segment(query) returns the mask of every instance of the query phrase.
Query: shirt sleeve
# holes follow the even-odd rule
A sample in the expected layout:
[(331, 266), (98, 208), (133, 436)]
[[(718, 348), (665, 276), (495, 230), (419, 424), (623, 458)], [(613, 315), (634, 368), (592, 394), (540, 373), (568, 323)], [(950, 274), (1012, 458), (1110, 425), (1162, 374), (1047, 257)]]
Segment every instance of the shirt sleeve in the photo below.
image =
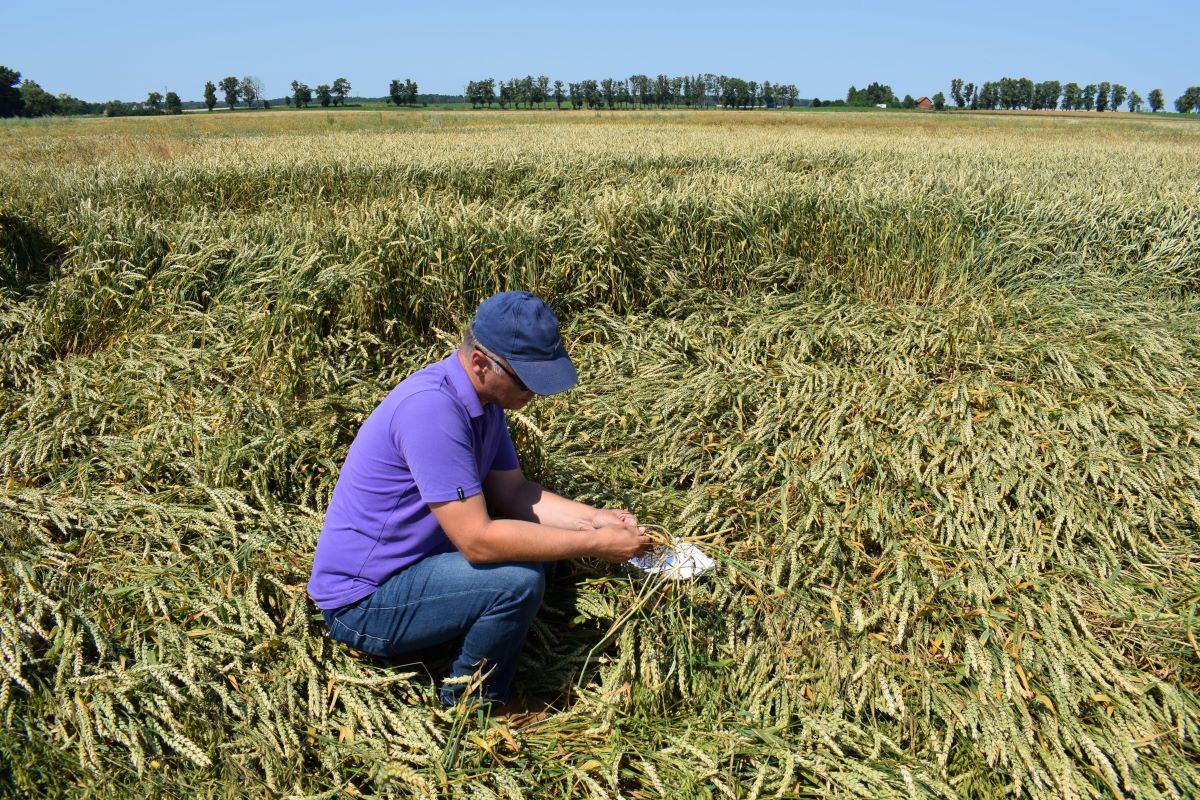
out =
[(482, 488), (472, 444), (472, 434), (469, 420), (454, 407), (452, 402), (438, 391), (421, 391), (406, 398), (399, 403), (389, 426), (389, 433), (403, 457), (423, 501), (427, 503), (444, 502), (478, 494)]

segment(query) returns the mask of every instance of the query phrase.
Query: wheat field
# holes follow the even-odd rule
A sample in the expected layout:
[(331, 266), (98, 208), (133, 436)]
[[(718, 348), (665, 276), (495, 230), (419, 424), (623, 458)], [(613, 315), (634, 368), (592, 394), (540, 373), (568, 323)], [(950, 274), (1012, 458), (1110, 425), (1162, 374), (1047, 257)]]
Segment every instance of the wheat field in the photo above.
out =
[[(917, 114), (345, 112), (6, 123), (0, 126), (0, 751), (2, 792), (43, 797), (538, 797), (659, 798), (882, 797), (1187, 798), (1200, 792), (1200, 125), (1178, 122)], [(556, 698), (564, 710), (541, 725), (513, 732), (465, 709), (440, 709), (426, 664), (371, 661), (329, 641), (304, 588), (325, 505), (356, 427), (398, 380), (451, 348), (480, 299), (516, 287), (543, 295), (558, 312), (581, 385), (509, 416), (527, 474), (588, 503), (627, 505), (658, 530), (702, 544), (719, 569), (695, 582), (661, 583), (586, 562), (551, 586), (516, 680), (522, 691)]]

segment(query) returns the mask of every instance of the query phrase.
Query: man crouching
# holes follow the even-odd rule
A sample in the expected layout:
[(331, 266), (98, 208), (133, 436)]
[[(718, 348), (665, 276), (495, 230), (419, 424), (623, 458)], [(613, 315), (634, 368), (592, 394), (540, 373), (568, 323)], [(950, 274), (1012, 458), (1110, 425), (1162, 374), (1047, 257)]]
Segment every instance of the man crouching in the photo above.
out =
[[(543, 301), (526, 291), (497, 293), (480, 305), (458, 350), (402, 380), (364, 422), (351, 445), (334, 490), (316, 549), (308, 590), (328, 624), (331, 637), (372, 655), (388, 657), (462, 639), (447, 677), (484, 676), (475, 694), (485, 701), (507, 701), (526, 634), (541, 603), (547, 565), (560, 560), (591, 556), (617, 564), (645, 551), (650, 542), (630, 511), (595, 508), (560, 496), (524, 478), (503, 412), (522, 408), (536, 396), (559, 393), (574, 386), (578, 377), (562, 342), (557, 317)], [(461, 682), (445, 684), (439, 693), (444, 703), (455, 703), (466, 686)]]

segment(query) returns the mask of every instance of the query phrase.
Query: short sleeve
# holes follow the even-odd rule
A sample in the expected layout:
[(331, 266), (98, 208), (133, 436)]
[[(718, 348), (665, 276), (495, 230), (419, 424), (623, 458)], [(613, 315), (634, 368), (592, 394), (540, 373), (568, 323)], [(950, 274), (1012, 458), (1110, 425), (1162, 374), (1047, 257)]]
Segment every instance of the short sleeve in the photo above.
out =
[(444, 502), (481, 493), (482, 486), (472, 445), (472, 434), (469, 420), (448, 397), (436, 390), (418, 392), (402, 400), (398, 405), (389, 426), (389, 433), (405, 461), (422, 500), (427, 503)]

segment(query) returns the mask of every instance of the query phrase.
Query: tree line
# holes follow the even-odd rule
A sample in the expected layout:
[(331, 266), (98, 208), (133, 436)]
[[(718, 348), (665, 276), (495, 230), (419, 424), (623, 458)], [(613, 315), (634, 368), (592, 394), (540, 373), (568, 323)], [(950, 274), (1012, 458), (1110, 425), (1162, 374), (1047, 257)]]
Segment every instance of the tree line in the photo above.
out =
[[(233, 76), (228, 76), (216, 84), (210, 81), (206, 83), (203, 94), (205, 107), (211, 112), (217, 105), (216, 90), (221, 89), (227, 108), (235, 109), (240, 101), (250, 108), (257, 107), (260, 102), (267, 108), (271, 105), (264, 95), (261, 81), (250, 75), (239, 80)], [(286, 107), (306, 108), (315, 101), (322, 107), (344, 106), (348, 95), (352, 90), (352, 83), (346, 77), (338, 77), (330, 84), (320, 84), (314, 89), (302, 81), (293, 80), (290, 85), (291, 92), (282, 98)], [(388, 97), (397, 105), (417, 105), (418, 84), (410, 79), (402, 80), (391, 80)]]
[(54, 95), (46, 91), (36, 82), (27, 78), (23, 80), (20, 72), (0, 65), (0, 117), (14, 117), (18, 116), (33, 117), (56, 115), (78, 115), (103, 113), (104, 108), (103, 104), (84, 101), (65, 93)]
[[(1035, 83), (1031, 79), (1006, 77), (978, 85), (955, 77), (950, 84), (950, 95), (958, 109), (1008, 109), (1110, 111), (1117, 111), (1124, 102), (1130, 112), (1140, 111), (1147, 103), (1138, 93), (1119, 83), (1105, 81), (1081, 86), (1075, 82), (1062, 83), (1056, 80)], [(1175, 109), (1181, 113), (1200, 111), (1200, 87), (1191, 87), (1175, 101)], [(1148, 106), (1153, 113), (1165, 108), (1162, 89), (1153, 89), (1148, 93)]]
[(499, 81), (489, 78), (468, 82), (463, 96), (475, 108), (490, 108), (497, 104), (500, 108), (544, 108), (552, 101), (560, 110), (564, 104), (573, 109), (614, 109), (683, 107), (690, 108), (714, 107), (739, 108), (794, 106), (799, 98), (795, 85), (756, 81), (706, 73), (671, 77), (661, 73), (654, 78), (640, 74), (624, 78), (587, 79), (568, 83), (541, 75)]
[[(475, 108), (544, 108), (553, 101), (556, 108), (614, 109), (683, 107), (690, 108), (721, 107), (725, 108), (794, 107), (800, 101), (796, 86), (706, 73), (671, 77), (661, 73), (654, 78), (641, 74), (622, 79), (585, 80), (570, 83), (532, 75), (500, 81), (490, 78), (468, 82), (463, 98)], [(1044, 109), (1117, 111), (1124, 102), (1132, 113), (1146, 106), (1155, 113), (1166, 107), (1162, 89), (1151, 90), (1146, 100), (1120, 83), (1102, 82), (1087, 85), (1006, 77), (977, 85), (957, 77), (950, 81), (950, 96), (958, 109)], [(86, 114), (125, 115), (182, 114), (183, 104), (177, 93), (150, 91), (144, 103), (92, 103), (64, 94), (53, 95), (16, 71), (0, 65), (0, 117)], [(249, 75), (239, 78), (230, 75), (215, 83), (207, 81), (203, 90), (204, 106), (211, 112), (216, 106), (219, 89), (228, 108), (270, 106), (259, 78)], [(352, 84), (341, 76), (329, 84), (319, 84), (315, 90), (295, 79), (284, 105), (305, 108), (315, 101), (323, 107), (344, 105)], [(851, 85), (846, 100), (811, 100), (811, 105), (915, 107), (916, 101), (908, 94), (900, 101), (889, 85), (874, 82), (861, 90)], [(418, 84), (409, 78), (391, 80), (387, 97), (398, 106), (418, 105)], [(1176, 112), (1200, 112), (1200, 86), (1192, 86), (1174, 102)], [(946, 101), (940, 91), (930, 101), (940, 111)]]
[[(812, 103), (813, 107), (832, 106), (841, 106), (864, 107), (875, 106), (898, 107), (911, 109), (917, 107), (919, 101), (911, 96), (906, 94), (902, 100), (898, 99), (890, 85), (873, 82), (864, 88), (858, 89), (852, 85), (848, 90), (846, 100), (822, 101), (815, 97)], [(939, 91), (929, 100), (934, 108), (939, 111), (944, 108), (944, 96)]]
[(131, 104), (116, 99), (102, 103), (85, 101), (65, 93), (54, 95), (48, 92), (32, 79), (22, 79), (19, 71), (0, 65), (0, 117), (30, 117), (84, 115), (128, 116), (135, 115), (181, 114), (183, 110), (182, 100), (176, 92), (168, 90), (165, 94), (155, 91), (149, 92), (145, 101), (139, 104)]

